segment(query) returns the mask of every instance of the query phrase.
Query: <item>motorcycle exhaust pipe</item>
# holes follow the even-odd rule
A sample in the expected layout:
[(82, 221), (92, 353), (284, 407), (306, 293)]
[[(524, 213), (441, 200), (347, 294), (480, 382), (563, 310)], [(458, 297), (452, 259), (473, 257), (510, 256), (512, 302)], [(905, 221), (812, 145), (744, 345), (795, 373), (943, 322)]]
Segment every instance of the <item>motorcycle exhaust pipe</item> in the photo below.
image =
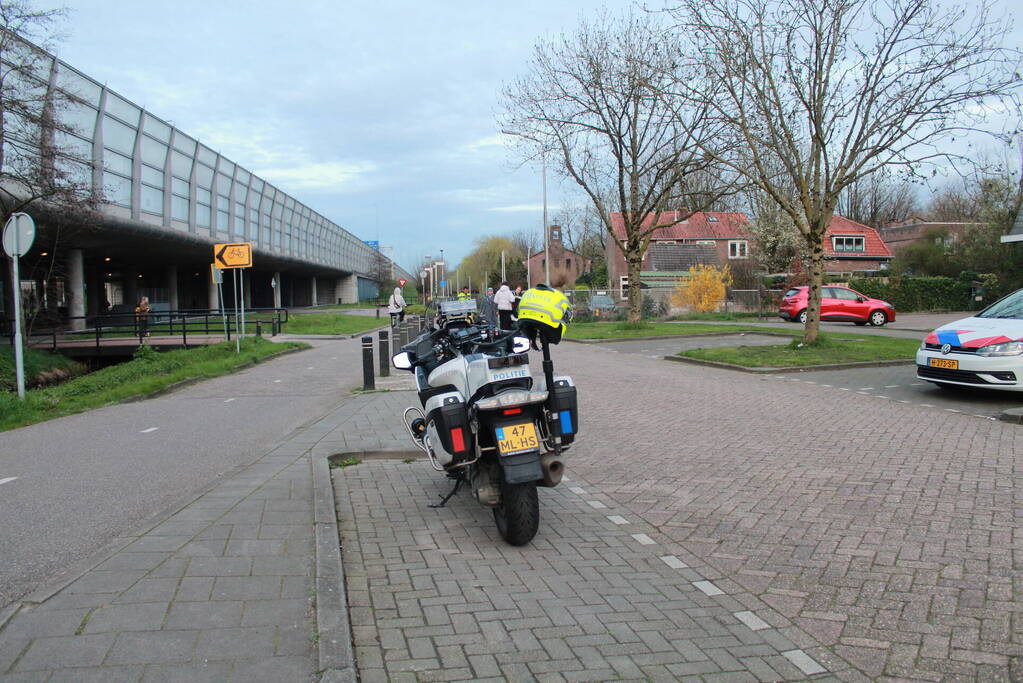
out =
[(542, 485), (546, 487), (553, 487), (558, 485), (562, 479), (564, 471), (564, 463), (557, 455), (551, 454), (541, 456), (541, 465), (543, 477)]

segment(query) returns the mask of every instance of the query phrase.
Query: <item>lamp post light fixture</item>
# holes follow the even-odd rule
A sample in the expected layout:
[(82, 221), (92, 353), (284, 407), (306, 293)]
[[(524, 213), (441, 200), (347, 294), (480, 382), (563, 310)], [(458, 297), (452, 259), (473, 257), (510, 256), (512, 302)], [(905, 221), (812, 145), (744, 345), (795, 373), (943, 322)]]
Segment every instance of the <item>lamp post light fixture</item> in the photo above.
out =
[(547, 198), (546, 163), (546, 145), (535, 137), (521, 133), (504, 129), (500, 132), (507, 135), (518, 137), (534, 142), (540, 146), (542, 169), (543, 225), (544, 254), (545, 284), (550, 285), (550, 262), (548, 228)]

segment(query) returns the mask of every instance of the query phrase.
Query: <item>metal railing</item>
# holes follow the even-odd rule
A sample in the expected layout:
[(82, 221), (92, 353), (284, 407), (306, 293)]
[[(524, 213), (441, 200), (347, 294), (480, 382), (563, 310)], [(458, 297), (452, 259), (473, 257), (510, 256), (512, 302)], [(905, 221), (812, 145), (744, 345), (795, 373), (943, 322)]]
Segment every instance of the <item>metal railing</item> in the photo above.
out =
[[(107, 342), (115, 343), (137, 338), (140, 345), (146, 337), (180, 338), (181, 345), (188, 349), (191, 334), (194, 346), (198, 336), (219, 336), (229, 341), (240, 325), (234, 310), (222, 312), (214, 309), (190, 309), (185, 310), (158, 310), (141, 317), (133, 312), (101, 314), (90, 316), (63, 316), (58, 324), (48, 324), (43, 330), (35, 326), (25, 339), (26, 345), (33, 348), (47, 348), (58, 351), (62, 346), (82, 347), (79, 342), (89, 340), (97, 350)], [(276, 336), (288, 320), (288, 311), (282, 307), (245, 310), (245, 333), (261, 336), (268, 325), (270, 336)], [(10, 344), (14, 343), (13, 320), (3, 318), (4, 334)], [(76, 321), (83, 321), (77, 326)]]

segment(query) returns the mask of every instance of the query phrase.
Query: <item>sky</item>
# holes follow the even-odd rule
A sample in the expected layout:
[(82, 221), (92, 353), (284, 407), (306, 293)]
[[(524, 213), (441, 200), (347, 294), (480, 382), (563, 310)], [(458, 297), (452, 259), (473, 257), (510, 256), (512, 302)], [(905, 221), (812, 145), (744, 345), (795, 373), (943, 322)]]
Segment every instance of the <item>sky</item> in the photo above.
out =
[[(513, 3), (448, 0), (427, 2), (316, 0), (271, 3), (265, 0), (65, 0), (70, 12), (54, 50), (63, 60), (270, 182), (360, 238), (379, 241), (398, 263), (412, 270), (429, 254), (456, 265), (478, 237), (529, 230), (542, 234), (542, 183), (539, 165), (521, 163), (498, 125), (502, 89), (525, 71), (537, 40), (571, 32), (600, 6), (592, 0), (523, 0)], [(584, 202), (583, 196), (548, 170), (548, 211)], [(629, 0), (608, 0), (609, 9), (629, 7)], [(38, 0), (39, 8), (59, 4)]]
[[(292, 195), (361, 239), (379, 241), (400, 265), (411, 268), (427, 254), (454, 264), (470, 251), (477, 236), (532, 230), (542, 234), (542, 180), (539, 165), (522, 165), (497, 123), (501, 89), (524, 71), (536, 39), (576, 27), (581, 16), (595, 10), (594, 2), (569, 0), (498, 3), (461, 1), (399, 2), (219, 0), (183, 1), (70, 0), (55, 51), (61, 59)], [(582, 201), (549, 173), (548, 208)]]

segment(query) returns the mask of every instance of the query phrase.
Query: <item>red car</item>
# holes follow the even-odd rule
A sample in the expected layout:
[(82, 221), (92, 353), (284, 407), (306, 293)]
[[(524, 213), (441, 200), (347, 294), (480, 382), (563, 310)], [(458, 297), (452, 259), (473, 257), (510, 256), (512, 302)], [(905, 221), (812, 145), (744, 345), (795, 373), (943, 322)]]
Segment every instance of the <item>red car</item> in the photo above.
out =
[[(849, 288), (837, 286), (824, 286), (822, 290), (822, 304), (821, 321), (836, 321), (853, 322), (858, 325), (867, 325), (882, 326), (889, 322), (894, 322), (896, 318), (895, 309), (891, 304), (882, 300), (870, 298)], [(793, 287), (785, 293), (780, 304), (779, 317), (789, 321), (804, 323), (806, 319), (806, 311), (808, 300), (808, 286)]]

